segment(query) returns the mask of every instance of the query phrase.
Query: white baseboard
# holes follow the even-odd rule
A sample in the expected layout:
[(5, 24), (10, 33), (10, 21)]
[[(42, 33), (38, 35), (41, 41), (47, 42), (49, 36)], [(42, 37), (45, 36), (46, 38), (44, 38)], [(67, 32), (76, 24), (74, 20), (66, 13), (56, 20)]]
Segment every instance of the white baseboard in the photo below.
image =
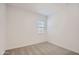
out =
[(54, 44), (63, 48), (74, 52), (79, 54), (79, 51), (76, 51), (69, 48), (63, 46), (51, 41), (48, 41), (49, 43)]
[(0, 54), (0, 55), (4, 55), (5, 51), (2, 51)]
[(25, 44), (12, 47), (5, 49), (8, 50), (18, 48), (26, 46), (32, 45), (44, 42), (47, 42), (45, 41), (40, 41), (38, 42), (31, 43), (29, 44)]

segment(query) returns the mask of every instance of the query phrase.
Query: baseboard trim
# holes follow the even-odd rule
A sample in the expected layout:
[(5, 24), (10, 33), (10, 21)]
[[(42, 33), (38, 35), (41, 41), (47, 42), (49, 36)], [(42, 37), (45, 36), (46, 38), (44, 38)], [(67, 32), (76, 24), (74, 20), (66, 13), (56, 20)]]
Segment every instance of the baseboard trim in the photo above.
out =
[(5, 49), (8, 50), (19, 48), (27, 46), (35, 45), (41, 43), (46, 42), (48, 41), (40, 41), (42, 42), (38, 42), (27, 45), (18, 46), (11, 48)]
[(5, 51), (4, 51), (0, 54), (3, 55), (4, 55)]
[(50, 41), (47, 41), (50, 43), (56, 45), (60, 47), (68, 50), (79, 54), (79, 52), (71, 50), (71, 49), (63, 47), (63, 46), (57, 44)]

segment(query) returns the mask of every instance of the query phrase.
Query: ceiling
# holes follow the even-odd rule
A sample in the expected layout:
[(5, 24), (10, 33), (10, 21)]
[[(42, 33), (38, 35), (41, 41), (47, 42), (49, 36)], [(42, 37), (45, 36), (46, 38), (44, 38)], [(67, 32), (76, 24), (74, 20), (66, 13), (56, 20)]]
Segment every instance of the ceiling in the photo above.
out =
[(48, 16), (56, 12), (60, 12), (58, 11), (63, 10), (65, 5), (66, 5), (68, 4), (58, 3), (10, 3), (12, 4), (7, 4), (9, 5), (16, 6), (30, 11), (41, 14), (47, 16)]

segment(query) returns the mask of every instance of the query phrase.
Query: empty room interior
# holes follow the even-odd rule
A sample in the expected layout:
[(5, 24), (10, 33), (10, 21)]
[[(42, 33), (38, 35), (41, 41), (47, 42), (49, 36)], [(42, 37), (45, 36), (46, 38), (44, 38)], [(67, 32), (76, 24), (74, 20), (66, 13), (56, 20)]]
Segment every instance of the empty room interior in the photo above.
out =
[(0, 55), (79, 55), (79, 4), (77, 3), (0, 3), (0, 16), (1, 14), (0, 19)]

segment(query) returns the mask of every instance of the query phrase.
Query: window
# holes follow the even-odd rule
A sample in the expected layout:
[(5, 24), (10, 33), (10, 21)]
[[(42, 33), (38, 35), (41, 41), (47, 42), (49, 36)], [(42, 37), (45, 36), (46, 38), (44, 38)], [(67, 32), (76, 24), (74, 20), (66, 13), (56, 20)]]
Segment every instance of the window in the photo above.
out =
[(38, 33), (43, 33), (47, 31), (47, 22), (46, 18), (42, 17), (38, 19), (37, 22)]

